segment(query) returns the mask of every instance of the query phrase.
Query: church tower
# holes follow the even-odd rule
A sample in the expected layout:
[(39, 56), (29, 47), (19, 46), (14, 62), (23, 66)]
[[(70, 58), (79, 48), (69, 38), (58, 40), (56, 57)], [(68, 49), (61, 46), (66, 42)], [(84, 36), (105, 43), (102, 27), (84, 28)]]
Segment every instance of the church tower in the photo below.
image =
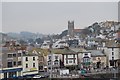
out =
[(68, 21), (68, 34), (70, 38), (73, 38), (74, 36), (74, 21)]

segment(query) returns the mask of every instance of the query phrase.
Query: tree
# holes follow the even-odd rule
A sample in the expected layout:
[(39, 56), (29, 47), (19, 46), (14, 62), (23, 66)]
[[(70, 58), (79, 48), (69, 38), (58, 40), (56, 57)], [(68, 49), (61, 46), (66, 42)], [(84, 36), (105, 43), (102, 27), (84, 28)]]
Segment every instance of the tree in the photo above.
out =
[(28, 39), (28, 43), (33, 43), (34, 41), (32, 38), (30, 39)]
[(67, 36), (68, 32), (68, 30), (64, 30), (60, 35), (60, 38), (64, 37), (62, 36)]
[(38, 44), (42, 44), (43, 42), (44, 41), (40, 38), (38, 38), (34, 41)]
[(21, 39), (18, 41), (21, 45), (27, 45), (27, 42)]

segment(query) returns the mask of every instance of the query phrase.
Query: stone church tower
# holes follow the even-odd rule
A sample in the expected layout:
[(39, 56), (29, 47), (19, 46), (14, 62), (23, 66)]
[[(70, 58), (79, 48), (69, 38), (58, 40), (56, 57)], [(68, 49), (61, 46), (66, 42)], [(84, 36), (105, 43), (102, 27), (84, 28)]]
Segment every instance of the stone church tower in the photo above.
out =
[(68, 34), (70, 38), (73, 38), (74, 36), (74, 21), (68, 21)]

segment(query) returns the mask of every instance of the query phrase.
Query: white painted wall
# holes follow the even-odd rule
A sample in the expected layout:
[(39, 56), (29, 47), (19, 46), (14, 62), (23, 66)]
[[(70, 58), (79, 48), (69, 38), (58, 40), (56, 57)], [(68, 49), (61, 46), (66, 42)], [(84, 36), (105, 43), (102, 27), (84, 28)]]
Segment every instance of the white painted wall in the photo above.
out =
[(41, 47), (43, 49), (49, 49), (50, 47), (50, 41), (44, 41)]
[[(60, 40), (56, 41), (54, 44), (53, 42), (52, 48), (60, 48), (66, 46), (68, 46), (67, 42), (64, 40)], [(65, 43), (60, 43), (63, 42)]]
[[(66, 61), (66, 55), (64, 55), (64, 64), (65, 66), (74, 65), (78, 65), (78, 58), (76, 53), (75, 55), (75, 59), (76, 57), (75, 62), (75, 64), (72, 60), (68, 60), (68, 63), (67, 65)], [(68, 55), (68, 58), (73, 58), (73, 55)], [(70, 61), (72, 61), (72, 63), (69, 62)]]
[(60, 75), (70, 74), (69, 73), (69, 69), (62, 69), (64, 70), (60, 70)]
[[(120, 59), (120, 53), (119, 55), (120, 51), (120, 48), (113, 48), (113, 51), (112, 50), (112, 48), (108, 48), (109, 53), (108, 56), (109, 60), (112, 60), (112, 57), (114, 57), (114, 60)], [(114, 55), (112, 55), (112, 52), (115, 52), (114, 53)]]
[[(38, 56), (23, 56), (23, 62), (22, 60), (23, 64), (22, 62), (23, 66), (23, 75), (33, 74), (37, 74), (38, 72)], [(35, 63), (35, 67), (36, 71), (30, 70), (34, 68), (33, 65), (33, 63)], [(26, 57), (28, 57), (28, 61), (26, 61)], [(33, 61), (33, 57), (35, 57), (35, 61)], [(28, 64), (28, 68), (26, 68), (26, 64)], [(34, 71), (32, 72), (27, 72), (29, 71)]]

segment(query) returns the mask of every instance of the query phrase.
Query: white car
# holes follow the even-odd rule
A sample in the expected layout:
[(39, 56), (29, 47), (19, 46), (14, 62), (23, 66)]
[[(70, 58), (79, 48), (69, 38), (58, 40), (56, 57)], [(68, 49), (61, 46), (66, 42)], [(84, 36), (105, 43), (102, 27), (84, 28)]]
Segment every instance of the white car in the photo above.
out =
[(41, 76), (40, 75), (36, 75), (32, 78), (41, 78)]

